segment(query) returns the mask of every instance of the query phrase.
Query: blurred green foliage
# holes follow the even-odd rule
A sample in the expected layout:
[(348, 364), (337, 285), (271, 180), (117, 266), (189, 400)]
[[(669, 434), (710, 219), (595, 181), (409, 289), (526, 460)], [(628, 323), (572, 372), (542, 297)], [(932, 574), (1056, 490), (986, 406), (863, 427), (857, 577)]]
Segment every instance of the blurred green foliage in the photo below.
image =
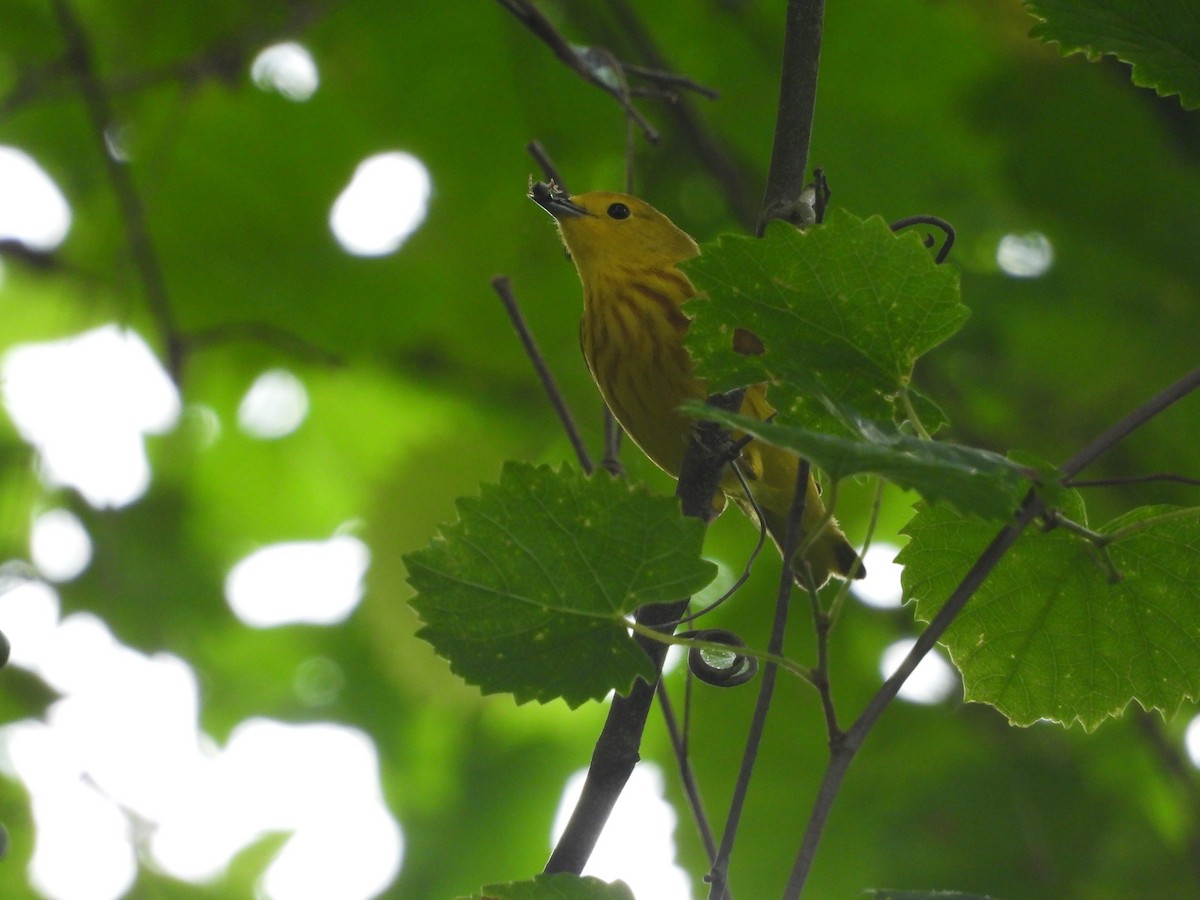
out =
[[(185, 331), (242, 321), (277, 327), (344, 360), (332, 368), (271, 341), (232, 341), (190, 353), (182, 376), (184, 403), (214, 409), (223, 429), (211, 446), (186, 424), (150, 445), (156, 480), (146, 498), (124, 511), (91, 511), (69, 493), (41, 494), (31, 480), (31, 457), (7, 421), (0, 430), (0, 533), (6, 558), (25, 557), (30, 509), (52, 501), (83, 516), (97, 547), (92, 568), (61, 590), (65, 609), (97, 611), (125, 643), (185, 656), (203, 681), (202, 726), (219, 741), (245, 716), (348, 722), (369, 732), (379, 748), (387, 798), (405, 833), (406, 855), (395, 896), (444, 898), (540, 871), (562, 782), (588, 759), (604, 708), (526, 707), (463, 685), (419, 639), (400, 556), (422, 545), (508, 459), (556, 463), (571, 456), (487, 279), (506, 272), (592, 447), (600, 442), (599, 402), (577, 351), (578, 285), (545, 215), (525, 199), (528, 139), (542, 140), (573, 190), (622, 187), (624, 119), (612, 100), (567, 71), (496, 3), (338, 2), (166, 4), (149, 0), (76, 0), (123, 136), (176, 318)], [(917, 385), (948, 411), (952, 440), (1060, 460), (1195, 362), (1200, 320), (1200, 126), (1177, 105), (1131, 85), (1124, 65), (1067, 58), (1026, 36), (1033, 22), (1017, 2), (865, 1), (829, 6), (812, 159), (829, 174), (835, 203), (862, 217), (937, 213), (958, 227), (963, 300), (973, 312), (960, 334), (918, 366)], [(812, 897), (849, 896), (867, 887), (945, 888), (1019, 898), (1182, 896), (1200, 891), (1195, 849), (1200, 813), (1169, 764), (1191, 709), (1164, 726), (1132, 713), (1091, 735), (1050, 725), (1016, 730), (990, 708), (947, 704), (931, 708), (897, 705), (884, 716), (845, 782), (810, 883)], [(765, 0), (647, 1), (543, 4), (570, 39), (643, 63), (652, 45), (675, 69), (722, 92), (717, 102), (684, 98), (699, 136), (673, 106), (638, 101), (664, 135), (657, 148), (636, 139), (635, 189), (700, 240), (735, 231), (756, 206), (770, 151), (783, 5)], [(64, 45), (48, 3), (6, 0), (0, 39), (0, 143), (23, 147), (57, 180), (73, 207), (74, 225), (50, 272), (6, 259), (0, 297), (0, 345), (63, 336), (116, 318), (163, 347), (126, 244), (117, 203), (76, 85), (59, 64)], [(228, 567), (255, 547), (281, 539), (324, 538), (353, 519), (373, 552), (365, 601), (344, 626), (250, 630), (234, 619), (221, 594)], [(738, 897), (776, 896), (785, 880), (825, 757), (823, 718), (811, 690), (783, 681), (734, 854), (733, 886)], [(326, 224), (330, 205), (364, 156), (391, 148), (417, 154), (430, 169), (434, 190), (426, 222), (396, 255), (354, 259), (339, 249)], [(754, 693), (699, 690), (693, 704), (692, 754), (712, 816), (723, 818)], [(856, 711), (879, 684), (879, 652), (914, 629), (911, 614), (849, 606), (833, 637), (833, 679), (841, 708)], [(1190, 396), (1089, 471), (1089, 476), (1171, 470), (1195, 476), (1200, 398)], [(310, 389), (311, 415), (296, 435), (267, 444), (236, 430), (237, 402), (259, 371), (288, 366)], [(247, 72), (258, 48), (283, 38), (301, 40), (317, 59), (322, 85), (306, 104), (256, 89)], [(0, 817), (13, 837), (3, 877), (7, 897), (33, 896), (20, 875), (33, 847), (27, 796), (18, 784), (0, 779)], [(765, 646), (777, 563), (765, 560), (717, 623)], [(1000, 236), (1038, 230), (1054, 245), (1055, 267), (1036, 281), (1005, 277), (994, 260)], [(1194, 488), (1158, 483), (1093, 492), (1097, 522), (1141, 503), (1194, 502)], [(346, 685), (332, 704), (306, 707), (291, 687), (298, 668), (316, 655), (337, 661)], [(0, 718), (34, 715), (50, 700), (36, 681), (11, 668), (0, 674)], [(709, 554), (738, 570), (756, 535), (729, 515), (710, 528)], [(223, 896), (247, 889), (255, 866), (235, 866), (228, 883), (205, 891), (145, 873), (142, 896)], [(864, 529), (872, 490), (846, 484), (838, 515), (853, 538)], [(680, 860), (695, 874), (706, 868), (699, 840), (681, 815)], [(892, 493), (879, 537), (896, 539), (908, 502)], [(699, 146), (718, 147), (736, 173), (719, 181), (701, 160)], [(792, 655), (812, 659), (810, 629), (799, 614), (788, 637)], [(661, 725), (652, 718), (644, 755), (671, 768)], [(671, 486), (631, 451), (631, 475), (666, 493)]]

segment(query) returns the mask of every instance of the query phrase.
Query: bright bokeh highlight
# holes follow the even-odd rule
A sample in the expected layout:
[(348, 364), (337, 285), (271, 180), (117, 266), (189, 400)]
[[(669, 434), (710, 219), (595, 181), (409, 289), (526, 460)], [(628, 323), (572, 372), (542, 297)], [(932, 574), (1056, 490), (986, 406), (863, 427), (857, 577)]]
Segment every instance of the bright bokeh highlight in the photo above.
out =
[[(922, 705), (933, 705), (948, 699), (958, 686), (958, 679), (953, 668), (936, 649), (932, 649), (922, 659), (901, 687), (897, 695), (900, 699)], [(879, 668), (881, 676), (885, 681), (894, 673), (915, 645), (914, 638), (904, 638), (889, 645), (883, 652)]]
[(402, 834), (383, 801), (377, 755), (370, 738), (359, 730), (332, 723), (288, 724), (253, 718), (237, 725), (223, 749), (199, 729), (199, 684), (186, 661), (166, 653), (147, 655), (121, 644), (97, 616), (76, 612), (59, 621), (58, 596), (46, 585), (9, 574), (0, 597), (0, 626), (13, 641), (13, 664), (30, 670), (60, 695), (41, 720), (24, 720), (0, 727), (0, 773), (20, 780), (30, 793), (36, 837), (29, 878), (51, 900), (107, 900), (125, 895), (133, 881), (143, 839), (155, 866), (168, 875), (197, 883), (220, 876), (238, 853), (271, 832), (291, 835), (263, 875), (259, 895), (267, 900), (319, 900), (335, 896), (358, 900), (379, 895), (398, 874), (403, 849)]
[(304, 422), (309, 410), (308, 393), (302, 381), (288, 370), (274, 369), (261, 373), (244, 396), (238, 408), (238, 423), (242, 430), (249, 435), (263, 439), (277, 439), (292, 433)]
[(30, 551), (32, 562), (45, 579), (55, 582), (64, 582), (72, 580), (82, 573), (91, 561), (92, 549), (91, 539), (81, 521), (70, 511), (63, 509), (51, 509), (39, 514), (34, 520), (30, 535)]
[(1037, 278), (1046, 274), (1053, 265), (1054, 257), (1053, 246), (1045, 235), (1039, 232), (1005, 234), (1001, 239), (997, 248), (996, 260), (1000, 269), (1009, 276), (1019, 278)]
[(247, 625), (263, 628), (296, 623), (331, 625), (345, 620), (361, 600), (365, 575), (370, 559), (369, 550), (363, 542), (353, 536), (339, 535), (324, 541), (286, 542), (271, 545), (258, 549), (234, 565), (226, 579), (225, 592), (227, 601), (238, 618)]
[(140, 498), (149, 485), (151, 472), (144, 445), (145, 435), (163, 433), (173, 428), (180, 412), (180, 400), (174, 385), (144, 341), (137, 333), (109, 324), (77, 336), (49, 342), (16, 345), (0, 361), (4, 403), (21, 436), (38, 450), (42, 476), (51, 485), (75, 488), (93, 507), (122, 507)]
[(852, 585), (853, 595), (866, 605), (883, 609), (895, 609), (901, 607), (902, 597), (901, 574), (904, 568), (893, 561), (900, 549), (893, 545), (885, 543), (873, 543), (867, 550), (863, 560), (867, 573), (864, 578), (854, 581)]
[(0, 239), (15, 239), (34, 250), (49, 251), (60, 245), (68, 233), (71, 223), (71, 211), (66, 199), (54, 181), (30, 155), (15, 147), (0, 145)]
[(274, 44), (265, 48), (256, 56), (251, 65), (251, 78), (262, 91), (275, 92), (289, 100), (303, 102), (309, 99), (316, 91), (320, 83), (319, 72), (315, 61), (308, 49), (301, 44), (289, 41)]
[[(644, 762), (637, 765), (618, 799), (583, 873), (608, 881), (623, 880), (636, 896), (664, 900), (690, 900), (692, 893), (688, 874), (674, 863), (676, 852), (673, 836), (676, 825), (676, 815), (673, 808), (664, 798), (664, 783), (661, 768)], [(582, 791), (587, 772), (581, 769), (568, 779), (553, 823), (552, 844), (561, 836)]]
[(1185, 749), (1193, 765), (1200, 768), (1200, 714), (1191, 719), (1185, 731)]
[(349, 183), (336, 199), (330, 212), (330, 228), (342, 248), (352, 255), (370, 257), (387, 255), (396, 251), (425, 219), (432, 188), (427, 169), (420, 160), (408, 153), (393, 151), (370, 156), (358, 165)]

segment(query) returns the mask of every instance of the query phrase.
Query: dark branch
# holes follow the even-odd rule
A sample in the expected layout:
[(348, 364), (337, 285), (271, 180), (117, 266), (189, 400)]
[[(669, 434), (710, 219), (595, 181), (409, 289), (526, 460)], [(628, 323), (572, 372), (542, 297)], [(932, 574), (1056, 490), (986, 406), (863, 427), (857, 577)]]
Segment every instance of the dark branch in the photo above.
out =
[(761, 234), (767, 222), (800, 201), (804, 189), (816, 99), (819, 60), (823, 28), (824, 0), (788, 0), (786, 33), (781, 70), (780, 93), (770, 168), (757, 231)]

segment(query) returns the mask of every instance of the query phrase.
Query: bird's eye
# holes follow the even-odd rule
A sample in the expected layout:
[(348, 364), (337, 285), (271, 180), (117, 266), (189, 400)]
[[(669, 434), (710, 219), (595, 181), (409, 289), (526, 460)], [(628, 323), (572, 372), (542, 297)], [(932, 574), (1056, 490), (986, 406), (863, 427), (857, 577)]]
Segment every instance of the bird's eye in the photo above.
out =
[(629, 209), (625, 204), (617, 202), (610, 205), (607, 210), (607, 213), (611, 218), (620, 220), (628, 218), (631, 214)]

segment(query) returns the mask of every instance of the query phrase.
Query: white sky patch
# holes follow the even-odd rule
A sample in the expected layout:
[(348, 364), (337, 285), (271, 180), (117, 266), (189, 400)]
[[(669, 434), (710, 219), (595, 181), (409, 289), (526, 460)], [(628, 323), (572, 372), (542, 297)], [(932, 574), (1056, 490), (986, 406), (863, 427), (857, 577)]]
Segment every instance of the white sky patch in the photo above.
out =
[(66, 199), (52, 178), (25, 152), (15, 147), (0, 145), (0, 238), (17, 239), (34, 250), (49, 251), (60, 245), (68, 233), (71, 223), (71, 211)]
[(63, 509), (51, 509), (40, 514), (34, 519), (30, 536), (30, 550), (32, 561), (42, 576), (51, 581), (60, 582), (70, 581), (82, 573), (91, 561), (92, 545), (90, 537), (82, 522), (70, 511)]
[(379, 895), (398, 873), (403, 849), (402, 833), (383, 802), (377, 753), (368, 735), (333, 722), (290, 726), (261, 718), (240, 723), (223, 749), (199, 730), (199, 689), (195, 673), (183, 659), (164, 653), (147, 655), (119, 643), (99, 617), (76, 612), (58, 623), (57, 597), (43, 586), (51, 605), (35, 600), (32, 583), (0, 596), (0, 626), (14, 634), (14, 662), (37, 674), (62, 696), (50, 706), (44, 721), (26, 720), (0, 727), (0, 773), (20, 779), (29, 791), (37, 835), (29, 878), (51, 900), (107, 900), (125, 895), (136, 874), (136, 838), (146, 839), (155, 864), (171, 876), (196, 882), (219, 877), (237, 853), (270, 832), (292, 833), (264, 874), (261, 895), (269, 900), (319, 900), (334, 896), (357, 900)]
[[(937, 650), (933, 649), (925, 655), (901, 687), (897, 696), (902, 700), (923, 705), (934, 705), (947, 699), (958, 685), (958, 679), (953, 668)], [(885, 680), (892, 675), (907, 656), (915, 643), (914, 638), (905, 638), (892, 643), (883, 652), (880, 663), (880, 675)]]
[(396, 251), (425, 219), (432, 188), (430, 177), (424, 164), (414, 156), (403, 152), (393, 151), (370, 156), (359, 164), (346, 188), (336, 198), (330, 213), (330, 227), (341, 247), (352, 255), (370, 257), (387, 255)]
[(260, 548), (234, 565), (226, 579), (225, 590), (227, 602), (240, 620), (249, 626), (263, 628), (295, 623), (329, 625), (344, 621), (356, 607), (362, 597), (363, 581), (370, 560), (368, 548), (362, 541), (352, 536), (339, 535), (324, 541), (284, 542)]
[(998, 244), (996, 258), (999, 268), (1010, 277), (1023, 278), (1037, 278), (1046, 274), (1054, 264), (1054, 252), (1052, 244), (1046, 236), (1039, 232), (1005, 234)]
[(873, 543), (867, 550), (864, 560), (867, 574), (865, 578), (853, 582), (852, 589), (853, 595), (868, 606), (885, 609), (895, 609), (901, 607), (902, 591), (900, 576), (904, 568), (893, 561), (900, 548), (886, 543)]
[(320, 83), (318, 68), (312, 55), (306, 47), (296, 42), (280, 42), (266, 47), (256, 56), (251, 65), (251, 77), (257, 87), (264, 91), (274, 91), (289, 100), (300, 102), (307, 101), (316, 91)]
[(274, 369), (262, 373), (255, 381), (244, 396), (238, 408), (238, 422), (242, 430), (251, 436), (263, 439), (276, 439), (292, 433), (304, 422), (309, 410), (308, 394), (302, 381), (288, 370)]
[(168, 432), (179, 418), (180, 402), (176, 389), (148, 346), (137, 334), (110, 324), (71, 338), (42, 343), (16, 345), (0, 361), (5, 406), (23, 438), (39, 450), (43, 475), (51, 484), (76, 488), (93, 507), (120, 507), (139, 499), (150, 483), (150, 468), (144, 448), (144, 435)]
[[(676, 824), (675, 810), (663, 798), (664, 784), (661, 770), (655, 765), (643, 762), (637, 765), (618, 800), (583, 873), (609, 881), (620, 879), (627, 883), (635, 896), (667, 900), (689, 900), (692, 896), (689, 875), (674, 863), (676, 849), (673, 835)], [(568, 779), (556, 814), (552, 831), (552, 843), (557, 842), (580, 796), (586, 775), (586, 770), (579, 770)]]

